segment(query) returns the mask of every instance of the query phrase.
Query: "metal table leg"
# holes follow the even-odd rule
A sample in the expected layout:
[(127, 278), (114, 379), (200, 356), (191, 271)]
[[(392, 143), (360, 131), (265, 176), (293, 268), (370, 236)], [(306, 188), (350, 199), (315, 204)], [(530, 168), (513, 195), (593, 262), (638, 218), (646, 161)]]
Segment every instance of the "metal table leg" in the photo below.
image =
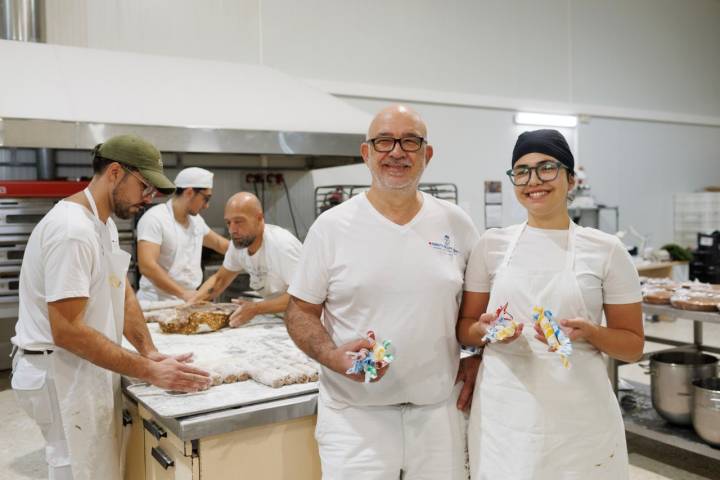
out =
[(699, 321), (693, 321), (693, 341), (699, 351), (702, 350), (703, 336), (703, 323)]
[(612, 357), (608, 356), (608, 365), (607, 367), (609, 379), (614, 392), (617, 397), (618, 391), (618, 384), (619, 376), (618, 378), (620, 362)]

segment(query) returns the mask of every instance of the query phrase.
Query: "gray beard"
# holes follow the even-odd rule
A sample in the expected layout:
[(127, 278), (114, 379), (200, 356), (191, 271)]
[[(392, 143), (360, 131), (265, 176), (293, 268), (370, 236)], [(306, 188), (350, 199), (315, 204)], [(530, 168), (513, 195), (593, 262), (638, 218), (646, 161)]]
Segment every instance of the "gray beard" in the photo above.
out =
[(233, 245), (237, 248), (239, 249), (243, 249), (248, 247), (255, 241), (256, 237), (254, 236), (246, 236), (235, 239), (237, 238), (232, 238)]

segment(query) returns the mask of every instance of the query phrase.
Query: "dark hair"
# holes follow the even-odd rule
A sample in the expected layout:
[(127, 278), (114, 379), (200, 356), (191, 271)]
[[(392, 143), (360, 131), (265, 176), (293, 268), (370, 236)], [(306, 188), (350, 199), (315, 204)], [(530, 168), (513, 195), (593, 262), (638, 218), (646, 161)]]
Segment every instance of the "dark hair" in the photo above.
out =
[(91, 152), (92, 158), (92, 164), (93, 174), (101, 174), (112, 162), (111, 160), (104, 158), (99, 155), (99, 150), (102, 145), (102, 143), (95, 145)]
[(181, 196), (186, 189), (191, 188), (196, 193), (200, 193), (205, 188), (191, 187), (176, 187), (175, 194), (175, 196)]
[(92, 162), (93, 174), (102, 174), (107, 168), (110, 164), (115, 162), (114, 160), (108, 159), (95, 154), (93, 157)]

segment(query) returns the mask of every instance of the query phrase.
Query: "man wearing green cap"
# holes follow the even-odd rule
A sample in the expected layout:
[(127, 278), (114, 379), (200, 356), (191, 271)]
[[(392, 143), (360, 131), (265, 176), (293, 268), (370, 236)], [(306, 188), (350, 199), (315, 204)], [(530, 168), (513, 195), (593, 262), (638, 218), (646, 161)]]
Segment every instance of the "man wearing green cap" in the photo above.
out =
[[(16, 329), (12, 384), (18, 403), (36, 421), (46, 441), (46, 457), (50, 479), (121, 479), (123, 464), (119, 374), (139, 378), (162, 388), (185, 391), (196, 391), (210, 386), (208, 373), (186, 364), (192, 353), (173, 357), (160, 354), (154, 346), (135, 296), (126, 279), (130, 256), (119, 248), (118, 233), (110, 214), (124, 219), (131, 218), (160, 191), (171, 193), (175, 187), (163, 174), (160, 152), (151, 144), (136, 136), (122, 135), (110, 139), (93, 150), (93, 177), (87, 189), (59, 202), (37, 225), (29, 238), (20, 274), (19, 315)], [(123, 334), (140, 354), (123, 349), (120, 345)]]

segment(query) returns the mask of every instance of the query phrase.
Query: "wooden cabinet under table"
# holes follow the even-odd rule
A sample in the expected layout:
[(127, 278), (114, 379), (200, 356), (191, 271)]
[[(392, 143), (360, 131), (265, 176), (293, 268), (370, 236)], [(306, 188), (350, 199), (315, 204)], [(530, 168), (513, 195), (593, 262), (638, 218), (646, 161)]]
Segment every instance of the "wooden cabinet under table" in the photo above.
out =
[(140, 415), (138, 405), (127, 397), (123, 397), (123, 427), (127, 437), (125, 455), (126, 455), (125, 466), (124, 479), (129, 480), (140, 479), (144, 478), (145, 472), (144, 432)]
[(314, 436), (316, 417), (317, 393), (177, 419), (157, 416), (143, 404), (127, 398), (128, 404), (134, 404), (137, 418), (134, 415), (128, 450), (125, 480), (158, 480), (162, 479), (189, 480), (259, 479), (268, 480), (315, 480), (321, 478), (319, 457)]

